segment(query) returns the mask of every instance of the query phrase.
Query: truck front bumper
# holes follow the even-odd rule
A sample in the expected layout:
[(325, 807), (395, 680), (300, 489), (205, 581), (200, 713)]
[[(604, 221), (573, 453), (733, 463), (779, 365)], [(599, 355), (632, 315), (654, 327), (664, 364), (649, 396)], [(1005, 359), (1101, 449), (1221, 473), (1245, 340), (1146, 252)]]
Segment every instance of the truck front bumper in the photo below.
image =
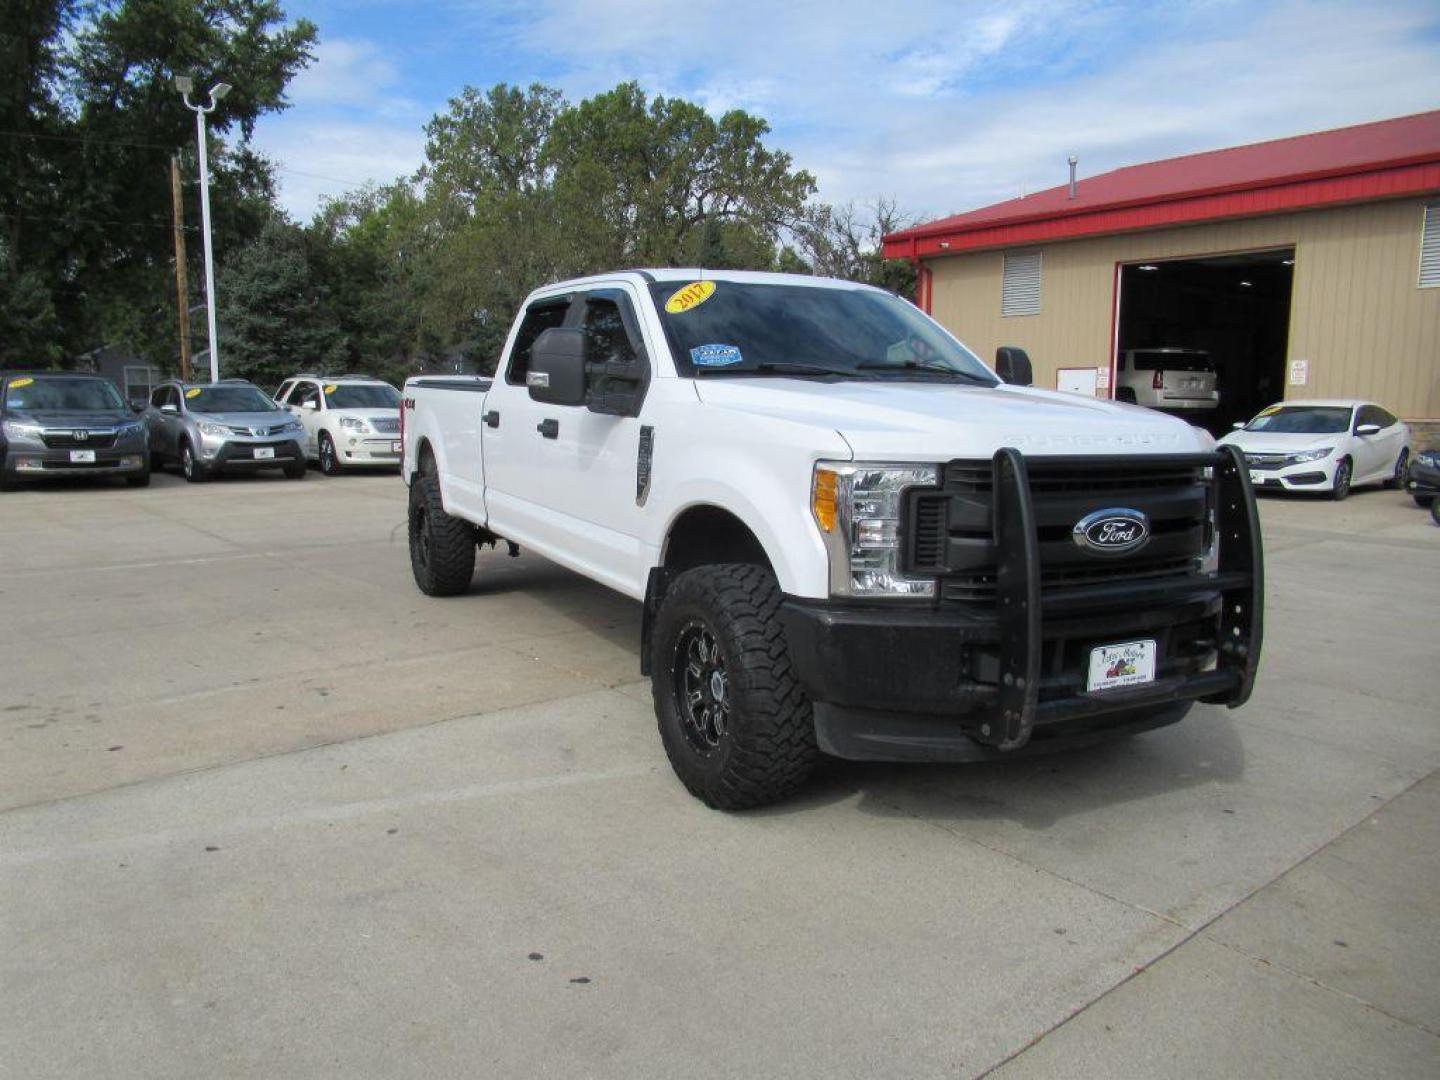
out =
[[(1196, 700), (1236, 707), (1249, 697), (1258, 663), (1262, 628), (1263, 574), (1259, 526), (1243, 460), (1227, 448), (1206, 458), (1214, 473), (1220, 558), (1214, 573), (1194, 573), (1183, 579), (1041, 590), (1037, 539), (1023, 457), (1011, 450), (996, 454), (996, 543), (1003, 554), (996, 607), (983, 613), (825, 602), (787, 597), (781, 609), (792, 665), (814, 703), (818, 743), (828, 754), (858, 760), (921, 761), (975, 760), (1066, 746), (1173, 722)], [(1086, 682), (1092, 648), (1139, 640), (1155, 641), (1155, 680), (1123, 689), (1090, 692)]]

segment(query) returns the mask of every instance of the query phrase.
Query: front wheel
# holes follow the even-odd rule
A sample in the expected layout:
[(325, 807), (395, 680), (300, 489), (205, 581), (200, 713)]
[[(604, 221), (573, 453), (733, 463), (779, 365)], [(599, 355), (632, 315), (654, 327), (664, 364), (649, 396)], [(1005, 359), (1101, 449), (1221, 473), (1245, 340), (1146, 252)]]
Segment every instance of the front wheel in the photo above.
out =
[(1342, 501), (1349, 495), (1351, 485), (1352, 465), (1348, 458), (1340, 461), (1337, 465), (1333, 480), (1331, 495), (1334, 501)]
[(207, 476), (206, 468), (198, 459), (192, 448), (189, 441), (182, 443), (180, 457), (181, 470), (187, 482), (196, 483), (203, 482)]
[(1430, 508), (1435, 502), (1435, 498), (1433, 495), (1415, 494), (1412, 497), (1417, 506), (1423, 508)]
[(679, 575), (668, 590), (658, 612), (651, 641), (652, 690), (662, 742), (675, 773), (690, 792), (713, 809), (738, 810), (772, 803), (795, 793), (808, 778), (818, 758), (811, 703), (792, 670), (779, 614), (780, 591), (772, 573), (762, 567), (738, 564), (721, 564), (696, 568)]
[(1408, 448), (1403, 448), (1399, 455), (1392, 476), (1386, 483), (1386, 487), (1392, 489), (1403, 489), (1407, 480), (1409, 460), (1409, 453)]
[(335, 476), (339, 474), (342, 468), (331, 436), (327, 432), (322, 432), (319, 437), (318, 448), (319, 465), (322, 473), (327, 476)]
[(473, 577), (476, 554), (476, 537), (474, 529), (462, 519), (449, 515), (444, 511), (437, 478), (423, 473), (409, 486), (408, 533), (413, 576), (420, 591), (430, 596), (450, 596), (466, 592)]

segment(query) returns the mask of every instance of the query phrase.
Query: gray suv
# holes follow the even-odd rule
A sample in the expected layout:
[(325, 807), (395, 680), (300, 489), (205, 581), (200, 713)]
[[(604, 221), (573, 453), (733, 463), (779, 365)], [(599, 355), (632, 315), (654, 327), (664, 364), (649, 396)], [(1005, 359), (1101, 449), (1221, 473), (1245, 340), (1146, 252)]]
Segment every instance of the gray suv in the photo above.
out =
[(145, 415), (153, 468), (162, 468), (168, 463), (178, 463), (187, 481), (198, 482), (219, 471), (249, 471), (280, 467), (290, 479), (303, 479), (307, 473), (302, 427), (257, 387), (245, 380), (231, 379), (213, 383), (168, 382), (155, 389)]
[(113, 384), (100, 376), (53, 372), (15, 373), (0, 373), (0, 488), (9, 488), (22, 480), (90, 476), (123, 476), (133, 487), (148, 484), (150, 475), (144, 426), (128, 409)]

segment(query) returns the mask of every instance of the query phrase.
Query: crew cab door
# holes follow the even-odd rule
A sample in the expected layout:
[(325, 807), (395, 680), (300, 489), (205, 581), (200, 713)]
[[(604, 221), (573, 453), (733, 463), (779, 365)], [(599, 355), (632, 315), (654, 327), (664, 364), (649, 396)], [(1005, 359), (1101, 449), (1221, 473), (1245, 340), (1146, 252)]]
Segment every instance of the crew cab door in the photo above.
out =
[[(649, 347), (636, 312), (641, 299), (629, 286), (618, 285), (577, 292), (567, 307), (563, 325), (584, 331), (588, 404), (569, 406), (533, 402), (522, 385), (511, 384), (509, 370), (500, 430), (505, 431), (514, 414), (518, 421), (503, 439), (492, 438), (492, 428), (485, 431), (487, 505), (495, 531), (519, 540), (506, 531), (505, 517), (523, 512), (523, 527), (534, 531), (531, 542), (562, 563), (630, 595), (643, 595), (645, 571), (639, 557), (644, 494), (639, 487), (641, 433), (647, 422), (643, 390), (651, 373)], [(506, 454), (523, 454), (523, 462), (510, 459), (501, 468), (514, 471), (500, 478), (493, 473), (492, 446), (508, 440)], [(603, 410), (615, 408), (615, 386), (638, 387), (625, 416)]]

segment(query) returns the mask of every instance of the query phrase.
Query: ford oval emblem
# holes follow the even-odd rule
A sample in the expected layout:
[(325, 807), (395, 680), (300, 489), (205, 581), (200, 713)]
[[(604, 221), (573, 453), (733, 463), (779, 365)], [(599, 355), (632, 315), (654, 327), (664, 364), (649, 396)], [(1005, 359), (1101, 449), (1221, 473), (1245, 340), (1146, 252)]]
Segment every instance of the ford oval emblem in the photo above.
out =
[(1086, 550), (1099, 555), (1118, 555), (1132, 553), (1145, 546), (1150, 538), (1150, 525), (1147, 516), (1138, 510), (1123, 508), (1108, 508), (1088, 514), (1075, 524), (1072, 535), (1075, 543)]

